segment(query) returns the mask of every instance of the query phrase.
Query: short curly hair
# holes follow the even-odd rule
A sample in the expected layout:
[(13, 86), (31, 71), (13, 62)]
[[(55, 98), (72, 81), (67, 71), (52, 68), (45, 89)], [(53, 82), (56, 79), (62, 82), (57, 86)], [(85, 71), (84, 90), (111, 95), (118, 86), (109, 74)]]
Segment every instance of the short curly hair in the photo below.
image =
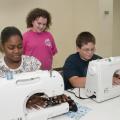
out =
[(37, 18), (42, 17), (47, 19), (47, 22), (46, 29), (49, 29), (51, 24), (52, 24), (51, 19), (51, 15), (47, 10), (39, 8), (34, 8), (36, 9), (31, 10), (28, 14), (26, 18), (26, 20), (27, 28), (32, 27), (33, 27), (32, 22)]

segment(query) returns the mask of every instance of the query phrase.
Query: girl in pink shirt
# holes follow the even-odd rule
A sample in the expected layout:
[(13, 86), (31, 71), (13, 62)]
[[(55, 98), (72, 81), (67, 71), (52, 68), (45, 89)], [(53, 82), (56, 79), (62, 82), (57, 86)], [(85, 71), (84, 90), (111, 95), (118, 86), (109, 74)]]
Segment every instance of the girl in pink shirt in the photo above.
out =
[(49, 29), (49, 28), (51, 24), (51, 16), (49, 12), (43, 9), (37, 8), (35, 8), (29, 13), (26, 19), (27, 27), (30, 28), (28, 31), (23, 34), (23, 51), (25, 55), (33, 56), (40, 60), (42, 64), (41, 69), (46, 70), (50, 70), (52, 67), (53, 56), (57, 53), (57, 49), (55, 44), (54, 39), (51, 33), (46, 30)]

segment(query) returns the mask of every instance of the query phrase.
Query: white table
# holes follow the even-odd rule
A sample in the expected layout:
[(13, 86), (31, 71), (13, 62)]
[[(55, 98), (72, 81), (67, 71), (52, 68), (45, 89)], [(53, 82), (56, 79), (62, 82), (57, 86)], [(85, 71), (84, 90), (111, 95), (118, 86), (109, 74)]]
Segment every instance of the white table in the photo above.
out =
[[(120, 97), (117, 97), (100, 103), (98, 103), (91, 99), (79, 99), (75, 97), (75, 96), (70, 93), (66, 93), (69, 95), (77, 102), (79, 102), (81, 105), (91, 108), (92, 110), (88, 112), (85, 116), (81, 117), (80, 120), (120, 120)], [(49, 119), (51, 120), (73, 120), (69, 118), (68, 118), (64, 115), (59, 116), (54, 118)]]

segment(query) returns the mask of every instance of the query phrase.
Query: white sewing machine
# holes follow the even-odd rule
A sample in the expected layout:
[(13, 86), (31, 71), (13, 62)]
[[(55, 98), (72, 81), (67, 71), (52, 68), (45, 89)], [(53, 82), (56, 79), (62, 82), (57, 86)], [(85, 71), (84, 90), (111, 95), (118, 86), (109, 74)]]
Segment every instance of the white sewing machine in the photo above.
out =
[(57, 72), (53, 70), (51, 75), (49, 71), (43, 71), (39, 70), (39, 71), (24, 73), (14, 75), (14, 79), (10, 80), (6, 80), (6, 78), (0, 78), (0, 120), (46, 120), (49, 118), (65, 113), (69, 111), (69, 105), (67, 102), (51, 107), (40, 110), (34, 110), (28, 111), (26, 108), (26, 103), (30, 96), (34, 95), (33, 94), (43, 92), (49, 97), (60, 95), (64, 93), (64, 85), (62, 76)]
[(94, 95), (95, 98), (94, 99), (95, 101), (100, 102), (116, 97), (120, 95), (120, 85), (112, 85), (113, 78), (113, 74), (118, 70), (120, 70), (120, 57), (112, 57), (108, 58), (102, 59), (92, 61), (89, 63), (88, 70), (86, 78), (86, 83), (85, 87), (86, 95), (89, 97)]

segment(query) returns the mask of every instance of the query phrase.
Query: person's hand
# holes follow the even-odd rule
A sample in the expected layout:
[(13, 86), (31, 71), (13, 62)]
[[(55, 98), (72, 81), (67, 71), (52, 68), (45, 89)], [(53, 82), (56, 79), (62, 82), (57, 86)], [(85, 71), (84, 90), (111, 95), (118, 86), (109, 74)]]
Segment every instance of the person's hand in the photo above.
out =
[(120, 85), (120, 75), (119, 74), (115, 74), (113, 77), (113, 85)]

